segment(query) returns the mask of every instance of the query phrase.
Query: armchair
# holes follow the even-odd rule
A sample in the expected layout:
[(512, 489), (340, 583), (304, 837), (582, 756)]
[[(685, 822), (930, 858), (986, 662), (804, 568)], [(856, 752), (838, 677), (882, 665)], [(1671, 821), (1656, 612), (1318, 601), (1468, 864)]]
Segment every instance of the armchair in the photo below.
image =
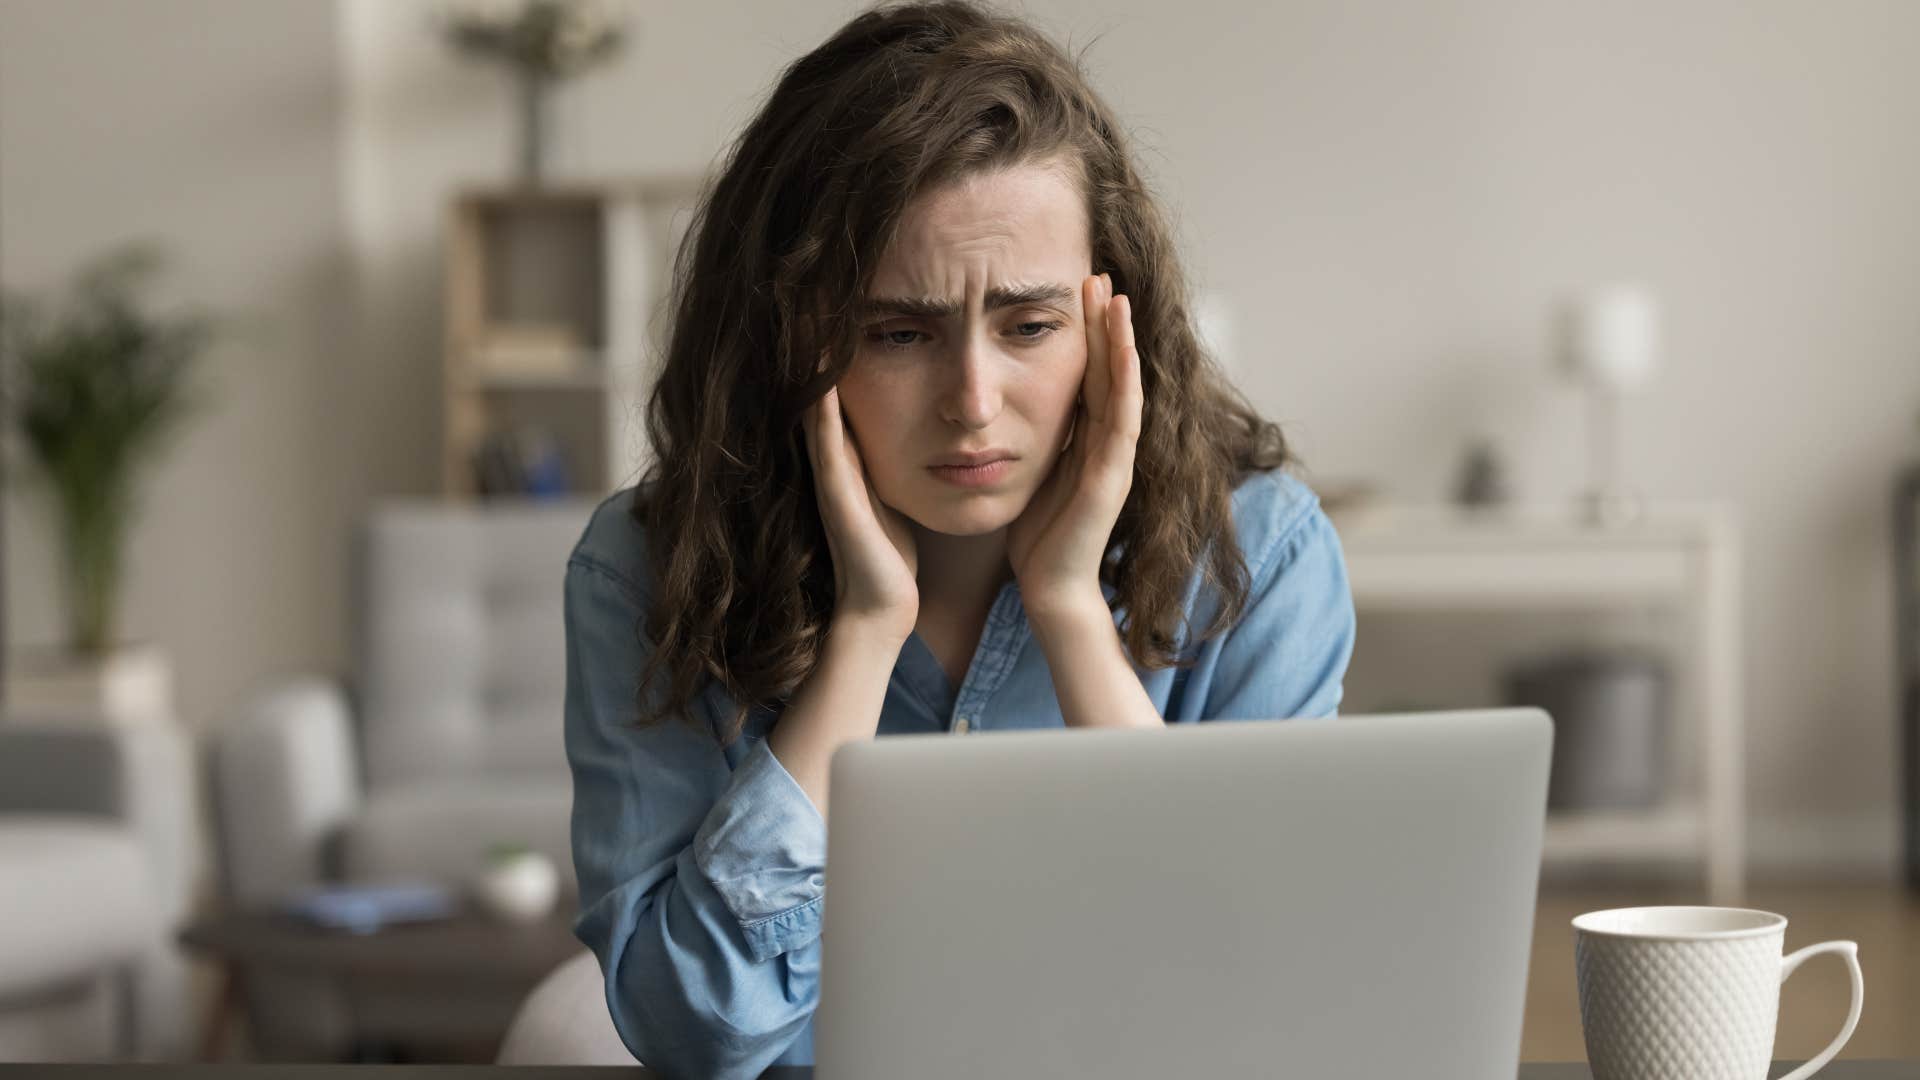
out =
[[(355, 599), (358, 694), (333, 679), (303, 675), (266, 690), (220, 732), (213, 748), (212, 774), (227, 902), (242, 907), (269, 905), (312, 883), (427, 879), (462, 888), (495, 842), (520, 843), (548, 855), (562, 871), (564, 905), (574, 903), (570, 839), (571, 785), (562, 735), (565, 675), (563, 585), (566, 561), (599, 500), (574, 498), (556, 502), (463, 505), (423, 500), (392, 500), (375, 507), (358, 537)], [(240, 984), (256, 1052), (270, 1060), (340, 1060), (366, 1035), (367, 1011), (355, 1009), (361, 989), (287, 971), (248, 970)], [(423, 998), (404, 1012), (383, 1005), (381, 1040), (468, 1041), (500, 1036), (524, 986), (493, 1008)]]
[(190, 736), (175, 727), (132, 728), (11, 714), (0, 726), (0, 1061), (181, 1060), (191, 1037), (189, 965), (171, 938), (188, 913), (202, 865)]

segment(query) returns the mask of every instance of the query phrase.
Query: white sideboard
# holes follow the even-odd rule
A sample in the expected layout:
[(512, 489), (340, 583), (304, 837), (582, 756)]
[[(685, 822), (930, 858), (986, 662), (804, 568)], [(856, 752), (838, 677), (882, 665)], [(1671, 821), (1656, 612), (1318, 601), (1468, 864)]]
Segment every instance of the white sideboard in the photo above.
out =
[(1356, 608), (1363, 614), (1393, 612), (1597, 611), (1661, 607), (1682, 617), (1685, 645), (1673, 659), (1674, 689), (1670, 739), (1687, 741), (1692, 775), (1680, 778), (1662, 804), (1646, 810), (1550, 813), (1544, 855), (1548, 862), (1698, 859), (1712, 904), (1737, 904), (1744, 888), (1743, 724), (1739, 530), (1733, 511), (1723, 504), (1652, 504), (1635, 524), (1601, 528), (1584, 524), (1571, 507), (1517, 506), (1488, 512), (1444, 506), (1376, 503), (1331, 513), (1345, 551)]

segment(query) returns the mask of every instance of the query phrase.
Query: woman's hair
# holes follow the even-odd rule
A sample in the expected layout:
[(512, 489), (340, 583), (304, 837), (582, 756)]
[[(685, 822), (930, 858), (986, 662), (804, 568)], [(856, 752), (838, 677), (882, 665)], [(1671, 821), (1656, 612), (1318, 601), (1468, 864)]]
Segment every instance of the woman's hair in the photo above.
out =
[(1285, 439), (1226, 380), (1197, 337), (1170, 226), (1132, 161), (1126, 135), (1074, 60), (1029, 23), (969, 2), (881, 5), (859, 15), (788, 69), (700, 199), (674, 264), (669, 345), (647, 409), (654, 456), (631, 511), (644, 530), (654, 586), (641, 630), (655, 645), (638, 693), (642, 724), (656, 719), (644, 706), (654, 678), (667, 678), (663, 712), (691, 717), (686, 707), (712, 679), (739, 707), (712, 732), (724, 745), (738, 737), (749, 710), (785, 701), (814, 670), (832, 612), (835, 582), (803, 437), (802, 412), (838, 381), (859, 345), (858, 304), (914, 198), (954, 181), (1019, 166), (1059, 164), (1085, 197), (1094, 272), (1110, 272), (1114, 292), (1128, 295), (1140, 355), (1144, 408), (1132, 483), (1100, 578), (1115, 587), (1126, 648), (1145, 667), (1174, 666), (1184, 587), (1199, 563), (1223, 600), (1201, 640), (1237, 622), (1245, 604), (1249, 574), (1233, 529), (1230, 496), (1240, 478), (1290, 461)]

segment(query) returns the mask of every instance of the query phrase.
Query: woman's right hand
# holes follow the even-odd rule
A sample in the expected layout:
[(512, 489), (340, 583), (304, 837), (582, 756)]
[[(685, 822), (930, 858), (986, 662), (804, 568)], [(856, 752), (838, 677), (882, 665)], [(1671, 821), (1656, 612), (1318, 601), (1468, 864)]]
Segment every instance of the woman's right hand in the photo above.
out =
[(817, 502), (826, 532), (835, 578), (834, 623), (857, 622), (906, 640), (918, 618), (917, 549), (908, 518), (880, 501), (841, 412), (836, 387), (803, 413), (807, 450), (812, 464)]

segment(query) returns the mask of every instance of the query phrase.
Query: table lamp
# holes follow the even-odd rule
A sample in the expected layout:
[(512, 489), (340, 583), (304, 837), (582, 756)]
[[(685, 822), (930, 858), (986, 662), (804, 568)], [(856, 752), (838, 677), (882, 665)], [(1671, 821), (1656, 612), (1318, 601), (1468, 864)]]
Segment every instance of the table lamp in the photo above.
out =
[(1618, 427), (1620, 398), (1649, 382), (1658, 365), (1660, 347), (1658, 309), (1652, 294), (1638, 283), (1620, 282), (1588, 289), (1568, 299), (1558, 311), (1556, 353), (1563, 369), (1586, 385), (1588, 405), (1588, 488), (1580, 498), (1582, 517), (1595, 526), (1617, 526), (1637, 520), (1644, 510), (1641, 498), (1625, 490), (1620, 481)]

